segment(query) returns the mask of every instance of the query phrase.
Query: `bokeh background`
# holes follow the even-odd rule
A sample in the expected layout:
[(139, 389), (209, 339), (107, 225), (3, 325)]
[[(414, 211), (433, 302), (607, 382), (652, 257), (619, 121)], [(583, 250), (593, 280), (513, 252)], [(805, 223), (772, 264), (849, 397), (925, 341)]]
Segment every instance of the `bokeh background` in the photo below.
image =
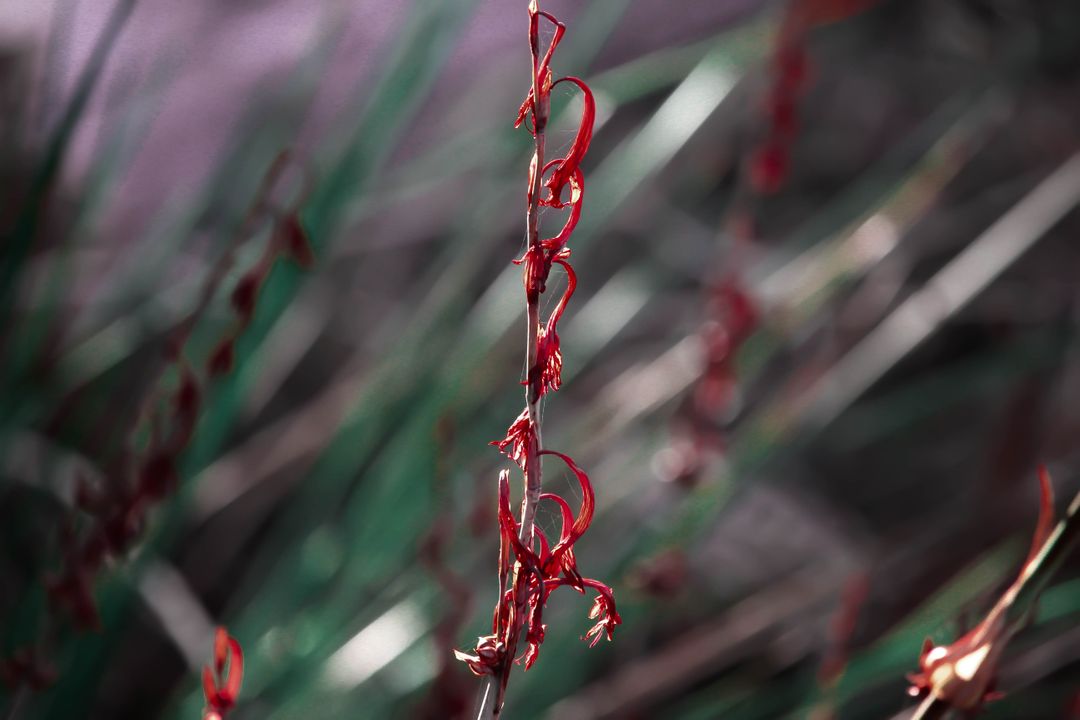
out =
[[(0, 619), (4, 654), (36, 641), (58, 675), (47, 691), (2, 695), (11, 718), (199, 718), (213, 625), (226, 624), (248, 653), (239, 719), (468, 717), (478, 682), (449, 653), (487, 631), (496, 592), (495, 481), (504, 459), (490, 446), (519, 411), (524, 331), (519, 269), (530, 136), (510, 127), (528, 84), (526, 0), (340, 1), (5, 0), (0, 6), (0, 205), (3, 383), (0, 387)], [(512, 675), (506, 716), (516, 718), (890, 718), (911, 710), (904, 674), (915, 669), (923, 636), (949, 642), (983, 613), (1017, 571), (1038, 514), (1037, 463), (1049, 465), (1062, 506), (1079, 488), (1080, 360), (1080, 6), (1073, 0), (895, 0), (828, 4), (794, 43), (807, 58), (781, 166), (760, 164), (775, 129), (781, 28), (790, 6), (761, 0), (548, 0), (542, 5), (570, 27), (553, 66), (592, 84), (599, 108), (582, 221), (572, 243), (580, 285), (562, 328), (566, 385), (544, 405), (544, 440), (587, 467), (597, 489), (598, 519), (576, 549), (583, 572), (613, 585), (624, 621), (613, 643), (585, 647), (588, 601), (569, 591), (550, 600), (547, 638), (535, 668)], [(99, 572), (94, 590), (103, 628), (85, 634), (48, 620), (43, 581), (61, 562), (67, 526), (77, 533), (90, 522), (72, 503), (80, 474), (115, 492), (109, 473), (143, 403), (155, 395), (169, 334), (189, 316), (223, 255), (235, 261), (198, 320), (188, 351), (195, 367), (234, 322), (229, 285), (260, 258), (275, 223), (244, 220), (269, 166), (287, 148), (290, 164), (274, 207), (295, 199), (316, 260), (309, 269), (278, 261), (267, 278), (229, 374), (205, 385), (198, 429), (182, 457), (179, 486), (150, 514), (133, 552)], [(990, 718), (1073, 718), (1080, 681), (1080, 560), (1071, 559), (1007, 654)], [(735, 287), (753, 302), (753, 332), (717, 350), (731, 313), (723, 289)], [(560, 85), (549, 143), (569, 147), (580, 101)], [(549, 465), (547, 483), (573, 498), (572, 478)], [(539, 524), (557, 532), (557, 513), (542, 509)], [(753, 183), (754, 172), (772, 172), (773, 187)]]

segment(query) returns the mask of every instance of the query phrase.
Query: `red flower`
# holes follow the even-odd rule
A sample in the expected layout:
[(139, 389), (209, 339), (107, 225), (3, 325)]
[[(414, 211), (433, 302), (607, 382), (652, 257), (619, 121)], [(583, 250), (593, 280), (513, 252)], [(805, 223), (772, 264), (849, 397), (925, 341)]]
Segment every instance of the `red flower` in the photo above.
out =
[(594, 647), (599, 641), (601, 635), (605, 636), (609, 641), (613, 639), (615, 629), (622, 621), (616, 609), (612, 592), (608, 586), (591, 580), (586, 580), (587, 585), (597, 590), (598, 593), (588, 617), (597, 621), (586, 634), (586, 638), (591, 638), (590, 647)]
[(1045, 467), (1040, 467), (1039, 476), (1041, 491), (1040, 513), (1030, 551), (1017, 577), (982, 621), (969, 632), (949, 645), (935, 646), (928, 637), (924, 643), (920, 658), (920, 671), (907, 677), (912, 683), (909, 694), (918, 696), (928, 693), (950, 707), (961, 710), (976, 710), (985, 702), (1000, 696), (994, 690), (998, 664), (1008, 642), (1023, 625), (1028, 613), (1014, 607), (1021, 591), (1032, 578), (1051, 538), (1053, 519), (1053, 490)]
[[(552, 80), (550, 61), (566, 30), (552, 15), (539, 11), (535, 0), (529, 6), (529, 36), (532, 59), (531, 87), (519, 111), (514, 127), (525, 123), (536, 139), (536, 149), (529, 171), (529, 242), (526, 252), (513, 262), (522, 266), (529, 321), (528, 364), (525, 380), (527, 406), (508, 428), (505, 438), (492, 443), (515, 462), (525, 474), (526, 496), (520, 525), (511, 508), (509, 470), (500, 472), (497, 510), (500, 539), (498, 600), (493, 615), (491, 634), (479, 637), (473, 653), (454, 652), (476, 675), (493, 675), (496, 692), (493, 708), (500, 709), (513, 660), (524, 663), (527, 670), (536, 660), (546, 632), (542, 614), (550, 593), (564, 584), (584, 593), (588, 587), (598, 593), (589, 617), (596, 621), (585, 637), (594, 645), (602, 634), (610, 639), (620, 621), (610, 587), (579, 574), (573, 548), (591, 523), (595, 505), (592, 487), (587, 475), (565, 454), (540, 449), (537, 404), (544, 394), (560, 388), (563, 359), (557, 326), (577, 286), (576, 274), (570, 264), (568, 242), (580, 219), (585, 181), (580, 164), (591, 142), (596, 105), (589, 86), (575, 76)], [(584, 96), (581, 120), (574, 141), (565, 155), (543, 163), (543, 133), (549, 113), (551, 88), (563, 81), (577, 86)], [(540, 455), (558, 456), (577, 477), (583, 497), (576, 516), (569, 503), (559, 495), (541, 492)], [(567, 273), (567, 288), (545, 323), (539, 320), (539, 299), (545, 289), (553, 263), (561, 265)], [(562, 522), (558, 538), (553, 543), (533, 521), (533, 504), (547, 500), (559, 506)], [(537, 206), (560, 208), (571, 206), (561, 229), (556, 236), (542, 238), (537, 227)], [(539, 24), (542, 17), (556, 26), (553, 38), (541, 56)], [(514, 657), (523, 630), (527, 647), (520, 659)], [(562, 191), (569, 185), (570, 193), (564, 200)]]
[(489, 442), (525, 470), (531, 447), (536, 443), (535, 431), (527, 408), (518, 416), (510, 426), (503, 440)]
[(239, 642), (222, 627), (218, 627), (215, 634), (213, 655), (214, 659), (213, 671), (208, 665), (203, 667), (203, 682), (206, 705), (204, 720), (221, 720), (235, 706), (243, 676), (243, 653)]
[[(540, 499), (555, 502), (561, 510), (562, 526), (559, 539), (553, 546), (541, 530), (535, 529), (539, 547), (538, 553), (523, 545), (518, 535), (519, 527), (511, 508), (508, 471), (500, 473), (498, 511), (502, 550), (500, 554), (500, 585), (505, 588), (511, 569), (510, 552), (521, 568), (514, 577), (514, 587), (505, 590), (494, 614), (492, 635), (480, 637), (473, 654), (454, 652), (476, 675), (497, 674), (504, 668), (506, 649), (520, 628), (525, 627), (527, 648), (521, 659), (527, 669), (535, 662), (545, 635), (542, 613), (551, 592), (564, 585), (584, 593), (587, 587), (597, 593), (589, 618), (597, 621), (584, 636), (594, 647), (602, 635), (612, 640), (616, 628), (621, 622), (611, 588), (598, 580), (582, 577), (577, 568), (572, 548), (592, 521), (595, 507), (593, 490), (587, 474), (569, 457), (556, 451), (546, 450), (539, 453), (560, 458), (577, 478), (583, 496), (576, 518), (565, 499), (553, 493), (543, 493)], [(514, 600), (519, 591), (526, 597), (525, 612), (519, 619)]]
[(567, 287), (557, 306), (553, 310), (546, 323), (539, 328), (537, 340), (537, 358), (530, 377), (523, 383), (531, 386), (534, 396), (538, 398), (548, 391), (557, 391), (561, 384), (562, 356), (557, 328), (558, 323), (569, 301), (576, 289), (577, 283), (576, 274), (567, 260), (570, 250), (564, 248), (555, 256), (553, 261), (561, 265), (567, 273)]

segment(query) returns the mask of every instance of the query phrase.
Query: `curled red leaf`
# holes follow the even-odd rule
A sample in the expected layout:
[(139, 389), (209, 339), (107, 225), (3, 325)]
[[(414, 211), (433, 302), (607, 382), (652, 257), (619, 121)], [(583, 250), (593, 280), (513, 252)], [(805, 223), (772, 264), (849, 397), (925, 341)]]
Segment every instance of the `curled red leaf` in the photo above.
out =
[(204, 665), (202, 677), (206, 707), (203, 720), (213, 720), (224, 717), (236, 704), (242, 682), (244, 669), (244, 660), (242, 648), (239, 642), (222, 627), (218, 627), (215, 632), (213, 652), (213, 668)]
[(526, 382), (532, 389), (533, 396), (538, 398), (548, 391), (557, 391), (561, 385), (561, 374), (563, 362), (557, 326), (570, 299), (576, 290), (577, 282), (576, 274), (565, 258), (569, 255), (569, 251), (564, 249), (553, 261), (563, 266), (567, 274), (567, 287), (559, 302), (553, 310), (546, 323), (539, 327), (537, 337), (537, 358)]
[[(569, 201), (571, 208), (570, 212), (560, 232), (555, 236), (540, 240), (540, 246), (552, 255), (563, 250), (580, 219), (584, 190), (584, 178), (580, 168), (575, 168), (567, 181), (571, 188), (571, 193)], [(545, 171), (556, 163), (562, 162), (558, 160), (553, 160), (545, 166)], [(558, 207), (564, 206), (568, 203), (564, 203)]]
[[(567, 573), (568, 578), (580, 583), (581, 578), (577, 571), (572, 552), (573, 545), (585, 532), (591, 523), (595, 509), (595, 497), (591, 483), (587, 475), (568, 455), (552, 450), (543, 450), (541, 455), (552, 455), (562, 460), (577, 478), (582, 494), (582, 499), (578, 514), (569, 529), (564, 526), (561, 540), (553, 547), (547, 560), (548, 576), (555, 574), (560, 569)], [(564, 523), (566, 518), (564, 511)]]
[(535, 445), (536, 441), (535, 431), (527, 407), (514, 421), (507, 430), (507, 435), (501, 440), (489, 443), (497, 448), (525, 470), (529, 454), (530, 447)]
[(566, 203), (561, 200), (561, 194), (564, 187), (570, 183), (590, 145), (595, 121), (595, 100), (591, 90), (586, 83), (577, 77), (567, 76), (555, 81), (551, 87), (567, 81), (575, 85), (583, 92), (583, 106), (581, 119), (576, 136), (568, 153), (560, 160), (555, 162), (554, 169), (551, 176), (544, 184), (549, 192), (548, 196), (540, 200), (541, 204), (553, 207), (563, 207)]

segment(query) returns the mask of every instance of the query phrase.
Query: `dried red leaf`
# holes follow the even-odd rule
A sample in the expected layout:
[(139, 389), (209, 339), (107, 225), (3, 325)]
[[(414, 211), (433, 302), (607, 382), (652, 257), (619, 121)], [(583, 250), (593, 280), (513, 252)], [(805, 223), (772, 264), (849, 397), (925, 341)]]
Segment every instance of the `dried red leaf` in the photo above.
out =
[(788, 151), (786, 147), (777, 142), (769, 142), (757, 150), (751, 158), (751, 184), (757, 192), (767, 195), (777, 193), (788, 177), (789, 169), (789, 160)]
[(505, 648), (502, 642), (494, 635), (478, 637), (475, 654), (468, 654), (457, 650), (453, 651), (456, 658), (464, 662), (475, 675), (480, 676), (496, 674), (503, 665), (505, 658)]
[(551, 87), (566, 81), (577, 86), (583, 92), (583, 106), (581, 119), (577, 133), (569, 152), (560, 160), (556, 162), (551, 176), (544, 184), (549, 192), (548, 196), (540, 199), (541, 204), (557, 208), (563, 207), (566, 203), (561, 200), (562, 189), (568, 184), (578, 171), (578, 167), (590, 145), (595, 121), (595, 100), (591, 91), (587, 84), (577, 77), (570, 76), (558, 79)]
[(224, 689), (225, 694), (235, 703), (242, 683), (244, 661), (242, 648), (237, 640), (230, 636), (228, 640), (229, 651), (231, 656), (229, 670)]
[(204, 715), (204, 720), (215, 718), (222, 718), (235, 706), (243, 679), (244, 661), (242, 648), (238, 641), (227, 633), (224, 627), (218, 627), (215, 632), (213, 651), (213, 670), (208, 666), (204, 666), (202, 675), (204, 694), (207, 706)]
[(536, 660), (546, 631), (541, 616), (549, 594), (557, 587), (569, 586), (583, 592), (590, 587), (599, 593), (589, 617), (598, 621), (585, 636), (593, 646), (603, 634), (610, 639), (621, 620), (615, 610), (614, 597), (609, 587), (595, 580), (583, 578), (577, 570), (572, 547), (590, 525), (594, 512), (594, 496), (588, 476), (571, 458), (559, 452), (546, 450), (539, 453), (558, 456), (577, 477), (582, 494), (582, 501), (576, 518), (565, 499), (552, 493), (543, 493), (540, 499), (552, 501), (559, 505), (563, 523), (559, 540), (551, 549), (543, 532), (536, 530), (540, 548), (539, 554), (524, 546), (519, 537), (519, 526), (511, 508), (508, 471), (500, 472), (498, 511), (501, 543), (504, 549), (500, 554), (500, 584), (504, 587), (509, 576), (511, 551), (519, 568), (514, 574), (515, 587), (507, 590), (496, 610), (493, 620), (493, 634), (479, 639), (476, 651), (471, 654), (455, 651), (455, 655), (467, 664), (476, 675), (498, 674), (505, 659), (505, 648), (516, 627), (514, 597), (524, 596), (527, 610), (522, 623), (526, 630), (526, 650), (521, 659), (527, 670)]
[(535, 431), (527, 407), (514, 421), (510, 426), (504, 439), (489, 443), (497, 448), (525, 470), (529, 455), (530, 447), (535, 446), (536, 440)]
[(170, 454), (165, 452), (156, 452), (144, 461), (139, 471), (138, 484), (139, 490), (145, 498), (156, 501), (163, 498), (175, 490), (179, 483), (179, 476), (176, 470), (174, 457)]
[(500, 473), (499, 484), (499, 494), (498, 519), (503, 540), (513, 551), (516, 559), (528, 573), (539, 567), (539, 557), (524, 545), (519, 538), (519, 526), (510, 507), (509, 474), (505, 470)]
[[(534, 84), (541, 94), (540, 102), (546, 107), (551, 86), (550, 62), (554, 52), (565, 33), (566, 27), (549, 13), (538, 10), (535, 2), (531, 2), (528, 9), (530, 17), (529, 28), (529, 40), (532, 59), (532, 69)], [(519, 127), (530, 113), (534, 120), (531, 132), (535, 135), (538, 131), (543, 131), (546, 120), (546, 112), (539, 115), (539, 124), (537, 121), (536, 100), (532, 86), (519, 110), (514, 126)], [(544, 55), (540, 58), (540, 43), (539, 22), (541, 16), (554, 24), (555, 29), (553, 37)]]
[(231, 304), (241, 321), (242, 325), (248, 325), (254, 313), (258, 294), (265, 276), (265, 271), (261, 266), (257, 266), (243, 275), (235, 287), (230, 297)]
[(313, 265), (315, 259), (309, 238), (301, 223), (297, 213), (292, 213), (284, 219), (278, 230), (282, 251), (301, 268), (307, 269)]
[(213, 673), (209, 667), (205, 666), (203, 668), (202, 677), (204, 696), (208, 703), (217, 700), (217, 689)]
[(796, 98), (790, 93), (781, 88), (777, 88), (770, 94), (766, 110), (771, 124), (772, 136), (789, 140), (795, 136), (799, 127), (799, 122)]
[(546, 281), (550, 271), (551, 260), (541, 246), (530, 246), (521, 258), (515, 259), (512, 263), (523, 266), (523, 280), (526, 296), (531, 303), (538, 301), (539, 296), (546, 290)]
[(180, 384), (174, 397), (174, 405), (177, 416), (185, 421), (196, 416), (200, 405), (200, 392), (198, 380), (195, 375), (188, 366), (184, 364), (180, 378)]
[[(578, 480), (582, 495), (581, 503), (578, 514), (569, 529), (564, 524), (563, 534), (558, 543), (552, 548), (550, 556), (547, 560), (544, 574), (549, 578), (561, 570), (580, 588), (581, 577), (578, 573), (572, 552), (573, 545), (585, 532), (591, 523), (595, 509), (595, 498), (591, 483), (586, 473), (567, 455), (553, 450), (544, 450), (539, 454), (556, 456), (564, 462)], [(564, 513), (564, 523), (566, 518)]]
[(226, 337), (218, 343), (216, 347), (212, 352), (207, 362), (207, 372), (212, 377), (222, 376), (227, 374), (231, 371), (234, 364), (235, 348), (235, 342), (233, 337)]
[[(584, 183), (583, 174), (579, 168), (575, 168), (568, 180), (571, 190), (569, 202), (571, 210), (560, 232), (555, 236), (540, 240), (540, 246), (548, 252), (548, 257), (553, 259), (555, 255), (563, 250), (580, 219), (584, 193)], [(554, 160), (545, 165), (545, 171), (557, 163), (562, 161)], [(558, 207), (564, 206), (568, 203), (564, 203)]]
[(548, 391), (557, 391), (561, 385), (561, 373), (563, 362), (557, 326), (570, 299), (576, 290), (577, 282), (576, 274), (566, 259), (569, 255), (569, 250), (564, 249), (555, 257), (554, 261), (564, 267), (567, 274), (567, 287), (558, 304), (553, 310), (546, 323), (540, 326), (537, 337), (537, 359), (526, 381), (532, 388), (533, 397), (538, 398)]
[(754, 330), (757, 326), (759, 317), (757, 306), (753, 299), (736, 277), (729, 277), (720, 283), (715, 292), (716, 301), (721, 304), (720, 314), (725, 320), (729, 333), (740, 343), (746, 339)]
[[(538, 204), (558, 208), (572, 206), (559, 234), (542, 240), (531, 234), (528, 250), (514, 262), (523, 266), (523, 282), (531, 318), (535, 319), (539, 302), (554, 262), (563, 266), (568, 276), (567, 289), (545, 323), (536, 322), (529, 332), (536, 342), (525, 381), (528, 406), (509, 427), (503, 439), (492, 443), (519, 465), (530, 483), (534, 477), (530, 464), (544, 454), (558, 455), (578, 478), (583, 498), (576, 518), (567, 500), (553, 493), (539, 493), (538, 498), (558, 504), (563, 522), (559, 536), (553, 547), (543, 530), (531, 524), (523, 531), (511, 507), (508, 469), (500, 472), (497, 511), (500, 543), (499, 564), (499, 598), (492, 616), (492, 634), (478, 638), (474, 653), (454, 652), (475, 674), (497, 676), (496, 715), (501, 706), (510, 668), (523, 629), (527, 648), (520, 659), (528, 670), (536, 660), (546, 632), (542, 614), (548, 596), (555, 588), (566, 585), (584, 592), (590, 586), (599, 593), (590, 617), (598, 621), (587, 635), (594, 642), (602, 633), (610, 637), (619, 621), (610, 587), (579, 575), (572, 547), (588, 527), (594, 512), (594, 497), (588, 477), (567, 455), (539, 449), (538, 428), (533, 425), (533, 408), (545, 392), (557, 390), (561, 382), (562, 356), (557, 326), (576, 287), (576, 276), (568, 261), (570, 252), (566, 245), (580, 218), (585, 182), (579, 166), (591, 141), (595, 115), (595, 100), (586, 83), (572, 76), (553, 82), (549, 62), (566, 29), (553, 16), (539, 11), (535, 0), (530, 5), (529, 37), (533, 68), (531, 87), (519, 110), (515, 128), (531, 118), (534, 137), (543, 131), (548, 117), (551, 87), (562, 82), (574, 83), (583, 93), (582, 119), (568, 153), (541, 166), (539, 148), (530, 166), (527, 198), (532, 213)], [(555, 25), (555, 35), (541, 57), (539, 26), (541, 16)], [(533, 185), (542, 183), (547, 192), (543, 198), (535, 197)], [(568, 199), (561, 197), (567, 184), (571, 189)]]
[(223, 672), (228, 656), (228, 633), (224, 627), (218, 626), (215, 631), (213, 653), (215, 673), (219, 675)]
[(800, 41), (790, 41), (782, 40), (773, 60), (776, 74), (777, 92), (789, 96), (797, 93), (804, 87), (809, 75), (809, 60), (806, 52)]
[(602, 583), (587, 580), (587, 584), (598, 592), (588, 617), (597, 621), (586, 634), (586, 639), (591, 638), (589, 647), (594, 647), (599, 641), (601, 636), (605, 636), (609, 641), (613, 640), (615, 629), (622, 621), (616, 609), (613, 594), (610, 588)]

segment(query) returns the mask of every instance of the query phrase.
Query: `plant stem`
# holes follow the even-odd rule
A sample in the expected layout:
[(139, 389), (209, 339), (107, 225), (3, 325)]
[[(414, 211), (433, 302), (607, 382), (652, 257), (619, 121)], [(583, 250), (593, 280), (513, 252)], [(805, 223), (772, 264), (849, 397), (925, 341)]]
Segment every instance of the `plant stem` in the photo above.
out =
[(947, 716), (949, 709), (947, 704), (930, 695), (928, 695), (911, 716), (910, 720), (941, 720)]
[(1038, 553), (1022, 572), (1021, 580), (1015, 591), (1009, 599), (1007, 612), (1014, 621), (1018, 621), (1027, 615), (1032, 605), (1048, 584), (1063, 562), (1069, 555), (1080, 538), (1080, 492), (1071, 501), (1064, 517), (1056, 525), (1044, 542)]
[[(538, 334), (540, 322), (539, 293), (530, 292), (526, 283), (526, 368), (525, 399), (532, 432), (525, 465), (525, 491), (522, 504), (519, 539), (527, 549), (533, 546), (535, 516), (542, 488), (541, 451), (542, 446), (539, 407), (539, 386), (530, 380), (539, 375), (534, 372), (538, 356)], [(540, 245), (539, 226), (539, 204), (545, 153), (545, 129), (550, 109), (550, 101), (539, 85), (545, 80), (537, 75), (538, 48), (533, 48), (532, 95), (532, 115), (534, 131), (534, 152), (531, 164), (526, 226), (529, 250), (538, 250)], [(506, 648), (505, 662), (499, 674), (490, 676), (482, 689), (478, 720), (499, 718), (503, 704), (505, 689), (517, 649), (522, 620), (526, 613), (527, 587), (515, 581), (522, 568), (517, 561), (514, 567), (514, 586), (519, 589), (515, 597), (515, 629)], [(524, 263), (525, 272), (529, 272), (529, 263)], [(539, 1), (533, 0), (538, 10)]]
[[(528, 381), (524, 389), (529, 417), (533, 430), (534, 442), (530, 444), (526, 469), (526, 489), (522, 510), (519, 538), (525, 547), (532, 548), (534, 521), (542, 480), (540, 451), (542, 447), (538, 384)], [(543, 128), (546, 122), (547, 108), (540, 110), (539, 106), (544, 103), (538, 102), (536, 114), (542, 119), (536, 120), (535, 148), (533, 162), (534, 171), (530, 190), (530, 199), (527, 216), (527, 228), (530, 248), (539, 247), (538, 213), (541, 175), (544, 160), (545, 138)], [(527, 297), (526, 377), (530, 379), (539, 375), (535, 371), (538, 353), (539, 297)]]
[(477, 716), (477, 720), (485, 720), (489, 718), (497, 717), (494, 708), (494, 699), (498, 688), (499, 680), (494, 676), (489, 676), (482, 685), (478, 703)]

